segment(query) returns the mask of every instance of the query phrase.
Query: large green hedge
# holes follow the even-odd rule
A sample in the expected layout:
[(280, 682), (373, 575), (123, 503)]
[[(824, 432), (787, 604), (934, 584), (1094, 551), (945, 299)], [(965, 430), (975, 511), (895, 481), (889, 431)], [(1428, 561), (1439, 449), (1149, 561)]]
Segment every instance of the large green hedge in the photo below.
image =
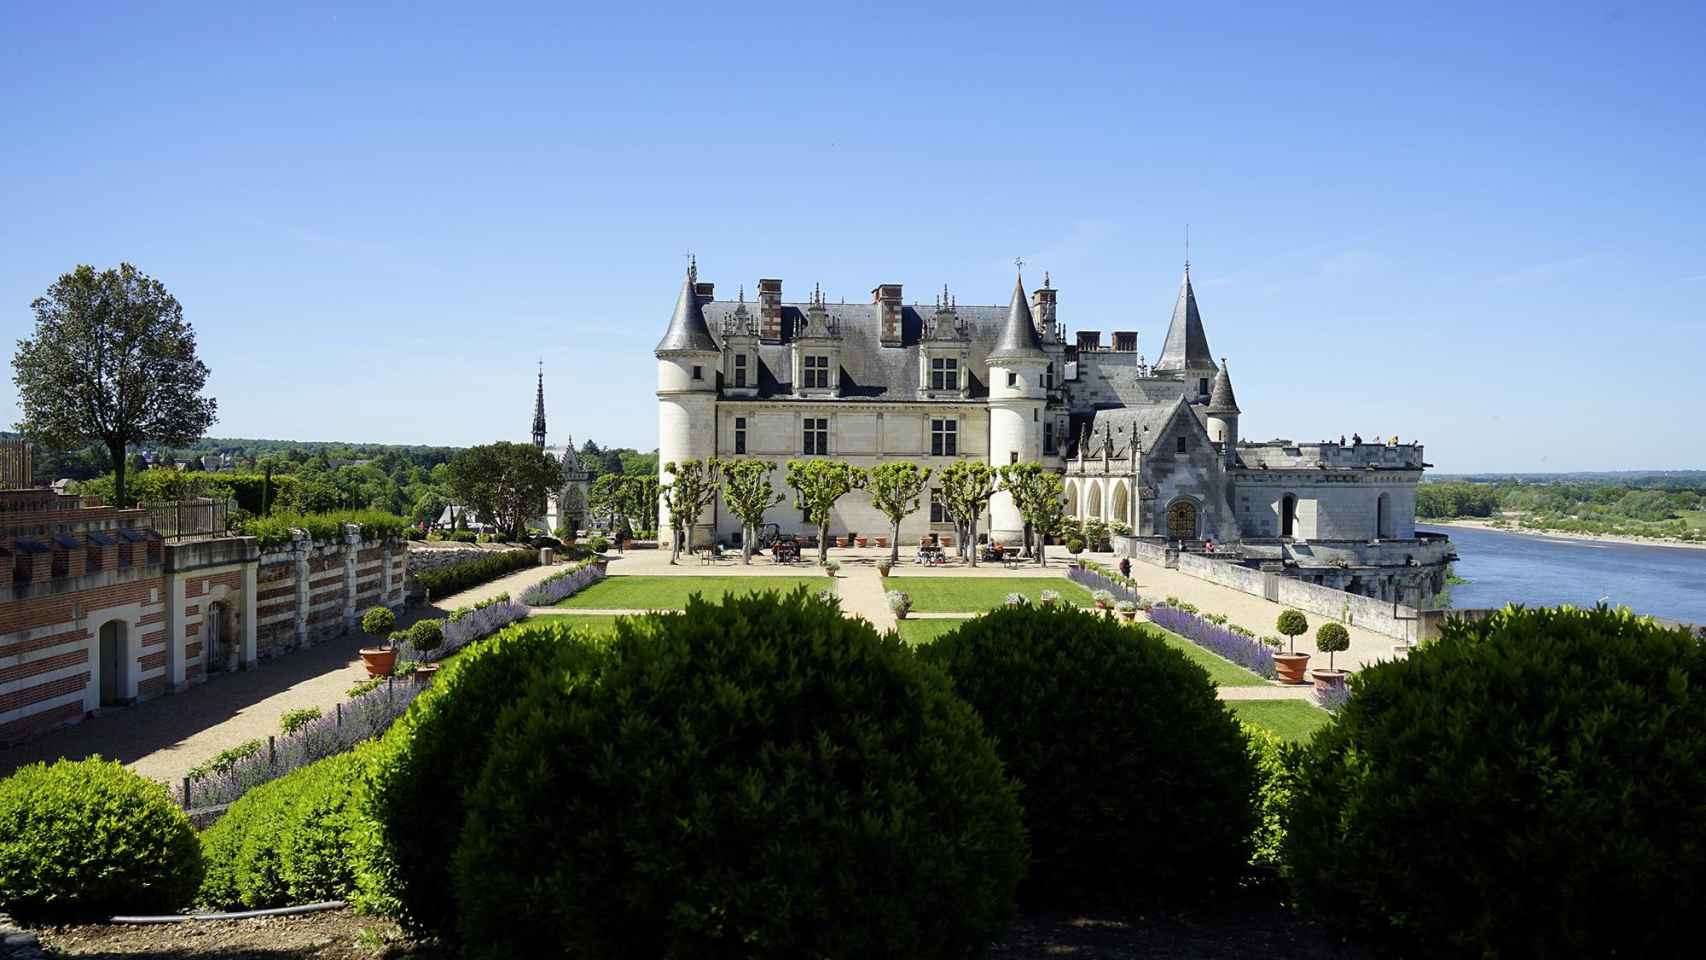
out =
[(200, 836), (206, 871), (197, 899), (207, 906), (218, 908), (267, 908), (349, 898), (356, 887), (361, 864), (354, 842), (359, 826), (359, 793), (366, 751), (358, 750), (326, 758), (252, 790), (234, 803), (223, 817)]
[(493, 730), (500, 716), (535, 680), (584, 670), (595, 649), (560, 620), (514, 626), (450, 659), (433, 686), (384, 737), (368, 770), (367, 814), (377, 826), (379, 841), (389, 853), (384, 869), (386, 894), (399, 920), (412, 930), (451, 937), (456, 931), (457, 917), (449, 865), (466, 817), (464, 793), (485, 763)]
[(1295, 796), (1297, 775), (1302, 749), (1298, 744), (1284, 739), (1262, 727), (1244, 721), (1241, 726), (1249, 745), (1249, 753), (1256, 772), (1254, 804), (1257, 821), (1253, 835), (1251, 863), (1269, 871), (1283, 871), (1283, 846), (1286, 822)]
[(996, 742), (1009, 774), (1021, 781), (1033, 862), (1020, 896), (1030, 905), (1141, 907), (1159, 899), (1189, 899), (1234, 884), (1247, 869), (1254, 818), (1251, 805), (1254, 772), (1238, 723), (1223, 706), (1204, 671), (1155, 636), (1072, 608), (1020, 607), (993, 611), (936, 640), (920, 654), (945, 668), (957, 692), (975, 707)]
[(1706, 646), (1683, 630), (1667, 630), (1622, 611), (1511, 608), (1483, 622), (1448, 621), (1439, 639), (1398, 660), (1363, 669), (1352, 680), (1353, 694), (1334, 722), (1317, 734), (1306, 751), (1285, 848), (1301, 905), (1401, 943), (1477, 956), (1673, 956), (1706, 896)]
[(440, 598), (498, 578), (518, 570), (537, 565), (539, 561), (539, 551), (527, 548), (492, 551), (491, 555), (475, 558), (416, 573), (415, 578), (434, 598)]
[(98, 756), (86, 760), (27, 765), (0, 782), (0, 908), (22, 920), (87, 919), (119, 913), (166, 913), (188, 905), (202, 878), (203, 863), (195, 835), (185, 814), (171, 801), (164, 787)]
[(342, 543), (344, 524), (355, 524), (361, 528), (362, 536), (367, 539), (399, 538), (408, 521), (401, 517), (378, 510), (352, 510), (312, 514), (278, 513), (244, 520), (239, 528), (242, 535), (258, 537), (262, 549), (290, 543), (292, 528), (305, 530), (316, 543)]
[(474, 791), (455, 866), (465, 944), (474, 957), (507, 958), (523, 956), (757, 958), (852, 957), (960, 958), (981, 955), (1005, 926), (1025, 855), (1015, 792), (970, 707), (904, 645), (801, 590), (789, 595), (730, 596), (716, 606), (694, 598), (684, 614), (619, 619), (607, 656), (592, 674), (565, 673), (515, 705), (498, 725), (489, 759)]

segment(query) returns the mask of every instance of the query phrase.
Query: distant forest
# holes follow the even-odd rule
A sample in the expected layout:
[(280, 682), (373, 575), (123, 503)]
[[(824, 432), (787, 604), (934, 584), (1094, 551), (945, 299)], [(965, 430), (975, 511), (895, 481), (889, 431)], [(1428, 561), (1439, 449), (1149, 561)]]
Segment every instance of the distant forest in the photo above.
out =
[(1644, 536), (1692, 541), (1706, 540), (1706, 471), (1683, 471), (1668, 473), (1610, 475), (1618, 479), (1575, 479), (1584, 475), (1534, 475), (1440, 480), (1424, 483), (1417, 488), (1417, 516), (1423, 519), (1480, 518), (1502, 525), (1566, 532)]

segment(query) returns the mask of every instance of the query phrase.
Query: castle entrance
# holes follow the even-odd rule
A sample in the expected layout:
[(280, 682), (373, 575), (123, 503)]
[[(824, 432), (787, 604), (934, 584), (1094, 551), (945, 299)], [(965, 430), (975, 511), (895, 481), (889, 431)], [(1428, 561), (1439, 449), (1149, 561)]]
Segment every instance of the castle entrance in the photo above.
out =
[(1167, 517), (1169, 538), (1175, 540), (1197, 540), (1198, 520), (1198, 510), (1196, 504), (1188, 500), (1179, 500), (1169, 506)]

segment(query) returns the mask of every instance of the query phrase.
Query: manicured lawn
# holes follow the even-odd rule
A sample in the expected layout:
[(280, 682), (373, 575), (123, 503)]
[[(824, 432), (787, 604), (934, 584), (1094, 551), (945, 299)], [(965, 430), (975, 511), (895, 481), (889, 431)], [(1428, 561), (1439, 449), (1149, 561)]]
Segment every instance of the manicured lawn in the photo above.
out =
[(898, 632), (901, 639), (913, 646), (927, 645), (966, 622), (962, 619), (908, 619), (897, 622)]
[(1240, 718), (1267, 729), (1282, 738), (1298, 742), (1306, 741), (1315, 731), (1329, 722), (1331, 716), (1325, 711), (1301, 700), (1253, 700), (1249, 701), (1228, 701), (1229, 705)]
[(548, 621), (554, 623), (562, 623), (577, 627), (585, 627), (597, 633), (606, 633), (611, 631), (618, 616), (606, 614), (579, 614), (548, 612), (534, 613), (528, 618), (530, 622)]
[(832, 587), (833, 581), (826, 577), (800, 576), (614, 576), (594, 584), (555, 605), (560, 608), (649, 610), (684, 608), (690, 594), (697, 593), (714, 602), (729, 593), (750, 593), (774, 590), (786, 593), (803, 586), (814, 592)]
[(1258, 675), (1178, 635), (1150, 624), (1140, 624), (1139, 626), (1162, 638), (1165, 642), (1181, 651), (1190, 659), (1204, 668), (1215, 685), (1234, 686), (1261, 686), (1269, 683)]
[(1008, 592), (1023, 593), (1034, 602), (1040, 601), (1040, 592), (1045, 589), (1057, 590), (1063, 603), (1086, 606), (1091, 603), (1090, 593), (1081, 586), (1063, 577), (1055, 578), (892, 576), (886, 580), (885, 590), (902, 590), (912, 596), (914, 611), (980, 613), (1003, 605)]

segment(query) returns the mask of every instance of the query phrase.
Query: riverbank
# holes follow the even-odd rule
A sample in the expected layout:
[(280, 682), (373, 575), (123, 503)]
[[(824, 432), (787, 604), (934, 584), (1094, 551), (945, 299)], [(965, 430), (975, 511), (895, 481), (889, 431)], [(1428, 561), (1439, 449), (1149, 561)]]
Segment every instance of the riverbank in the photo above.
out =
[(1459, 527), (1542, 538), (1581, 541), (1669, 547), (1696, 550), (1706, 550), (1706, 543), (1683, 541), (1666, 538), (1611, 534), (1592, 534), (1519, 527), (1515, 525), (1499, 526), (1486, 520), (1465, 518), (1447, 520), (1418, 518), (1418, 524), (1446, 527)]

